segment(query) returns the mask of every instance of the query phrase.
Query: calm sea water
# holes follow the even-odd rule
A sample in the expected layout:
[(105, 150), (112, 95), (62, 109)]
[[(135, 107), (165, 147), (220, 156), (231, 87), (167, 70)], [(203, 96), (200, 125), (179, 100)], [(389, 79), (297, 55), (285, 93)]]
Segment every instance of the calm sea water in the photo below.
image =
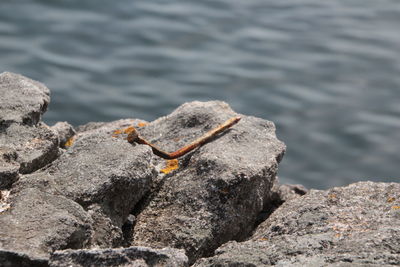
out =
[(0, 71), (17, 72), (45, 83), (52, 91), (52, 101), (44, 120), (51, 125), (58, 121), (68, 121), (76, 126), (91, 121), (108, 121), (129, 117), (151, 120), (168, 113), (187, 100), (225, 100), (238, 112), (263, 118), (276, 122), (278, 137), (289, 146), (278, 173), (283, 183), (301, 183), (308, 187), (321, 188), (344, 185), (361, 180), (388, 181), (400, 181), (400, 1), (396, 0), (249, 0), (171, 1), (47, 0), (17, 0), (0, 2)]

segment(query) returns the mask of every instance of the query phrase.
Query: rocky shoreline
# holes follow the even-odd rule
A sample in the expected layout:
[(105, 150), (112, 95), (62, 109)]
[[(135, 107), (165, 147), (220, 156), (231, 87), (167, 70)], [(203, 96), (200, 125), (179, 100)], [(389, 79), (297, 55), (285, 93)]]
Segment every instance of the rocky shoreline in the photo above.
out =
[[(126, 119), (105, 123), (89, 123), (75, 129), (65, 121), (50, 127), (40, 120), (50, 101), (50, 90), (42, 84), (14, 73), (1, 73), (0, 79), (0, 266), (273, 266), (387, 266), (400, 264), (400, 183), (361, 182), (327, 190), (307, 190), (299, 185), (280, 185), (277, 179), (278, 166), (287, 148), (275, 135), (275, 127), (272, 122), (234, 112), (226, 103), (218, 101), (185, 103), (167, 116), (148, 122), (138, 119)], [(209, 142), (176, 160), (166, 160), (155, 155), (149, 146), (129, 143), (126, 139), (133, 126), (148, 140), (167, 151), (175, 151), (229, 118), (239, 115), (241, 121)]]

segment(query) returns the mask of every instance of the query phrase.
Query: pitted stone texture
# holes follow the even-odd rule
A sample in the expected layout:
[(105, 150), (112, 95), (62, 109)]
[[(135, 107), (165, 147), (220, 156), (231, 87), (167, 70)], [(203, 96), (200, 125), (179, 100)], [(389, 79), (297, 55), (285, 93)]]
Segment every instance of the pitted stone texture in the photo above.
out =
[(76, 133), (76, 132), (72, 125), (71, 125), (67, 122), (57, 122), (55, 125), (51, 126), (51, 129), (58, 133), (59, 143), (60, 147), (65, 148), (65, 145), (69, 139), (73, 137)]
[[(34, 187), (53, 194), (59, 194), (77, 202), (93, 215), (95, 234), (91, 242), (95, 246), (108, 247), (116, 245), (117, 240), (122, 240), (122, 231), (115, 229), (121, 227), (136, 204), (149, 190), (152, 179), (156, 175), (154, 167), (150, 162), (153, 155), (150, 148), (146, 146), (133, 146), (121, 138), (112, 136), (101, 131), (93, 131), (80, 135), (71, 147), (64, 152), (55, 162), (41, 171), (21, 177), (20, 181), (15, 186), (19, 188), (25, 188)], [(102, 231), (107, 235), (101, 235)]]
[(32, 125), (36, 125), (40, 120), (42, 115), (46, 110), (50, 100), (49, 89), (42, 84), (21, 75), (8, 72), (4, 72), (0, 74), (0, 125), (9, 124), (14, 122)]
[(110, 267), (129, 267), (183, 267), (188, 266), (188, 260), (183, 250), (169, 248), (159, 249), (154, 249), (143, 247), (128, 247), (130, 248), (99, 250), (73, 250), (57, 251), (52, 254), (49, 263), (50, 267), (68, 267), (72, 266), (79, 267), (95, 267), (99, 266)]
[[(158, 182), (142, 212), (138, 216), (134, 231), (133, 244), (147, 246), (184, 248), (191, 262), (198, 258), (211, 253), (224, 242), (233, 239), (244, 239), (253, 229), (258, 214), (267, 204), (271, 188), (274, 182), (278, 163), (285, 150), (285, 145), (276, 138), (274, 123), (254, 117), (242, 116), (241, 121), (210, 142), (181, 159), (179, 169), (165, 176), (160, 175)], [(231, 117), (238, 115), (225, 103), (216, 101), (202, 103), (198, 102), (186, 103), (169, 115), (153, 122), (139, 130), (141, 135), (163, 149), (173, 151), (187, 144)]]
[(6, 127), (0, 127), (0, 150), (4, 151), (5, 150), (12, 151), (17, 154), (9, 158), (7, 166), (19, 164), (19, 172), (24, 174), (33, 172), (43, 167), (56, 159), (59, 154), (58, 141), (58, 137), (56, 132), (52, 131), (49, 127), (42, 123), (38, 123), (36, 126), (23, 125), (14, 123)]
[(8, 202), (12, 205), (9, 209), (0, 214), (0, 258), (5, 257), (10, 258), (12, 252), (17, 262), (24, 258), (24, 253), (28, 258), (37, 259), (44, 259), (48, 257), (49, 253), (57, 249), (74, 248), (83, 248), (88, 241), (91, 235), (91, 219), (81, 206), (74, 202), (62, 196), (58, 195), (49, 194), (36, 188), (21, 189), (12, 189)]
[(383, 183), (361, 182), (344, 187), (333, 188), (325, 191), (312, 190), (302, 197), (293, 199), (286, 202), (271, 215), (266, 221), (261, 224), (250, 240), (241, 243), (235, 242), (230, 242), (220, 247), (215, 253), (214, 257), (199, 260), (194, 266), (291, 266), (351, 266), (377, 266), (400, 265), (400, 183)]

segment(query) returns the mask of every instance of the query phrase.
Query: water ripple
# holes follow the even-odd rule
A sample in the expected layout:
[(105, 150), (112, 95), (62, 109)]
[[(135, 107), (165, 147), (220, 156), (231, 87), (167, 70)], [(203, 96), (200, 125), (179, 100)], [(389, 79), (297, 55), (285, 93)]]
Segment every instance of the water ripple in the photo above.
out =
[(297, 0), (265, 1), (261, 0), (153, 1), (80, 1), (21, 0), (17, 1), (3, 1), (0, 5), (0, 71), (14, 71), (44, 82), (52, 91), (52, 101), (45, 119), (49, 124), (66, 120), (76, 125), (92, 121), (105, 121), (128, 117), (135, 117), (151, 120), (168, 113), (185, 101), (219, 99), (227, 101), (239, 112), (265, 118), (276, 122), (279, 136), (289, 148), (280, 168), (281, 180), (319, 188), (345, 184), (363, 179), (386, 181), (400, 180), (398, 174), (400, 127), (400, 57), (400, 36), (397, 31), (400, 20), (400, 2), (396, 0), (335, 0), (331, 1)]

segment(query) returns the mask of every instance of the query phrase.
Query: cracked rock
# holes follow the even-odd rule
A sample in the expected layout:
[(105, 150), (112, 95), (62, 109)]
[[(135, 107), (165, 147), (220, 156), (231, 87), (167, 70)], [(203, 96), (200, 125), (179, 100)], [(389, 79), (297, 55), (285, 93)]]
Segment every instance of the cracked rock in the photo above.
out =
[[(137, 217), (132, 244), (156, 247), (172, 247), (185, 249), (191, 262), (198, 258), (212, 253), (218, 246), (231, 239), (244, 240), (253, 229), (258, 215), (268, 204), (270, 190), (275, 181), (278, 163), (283, 155), (286, 146), (275, 137), (275, 128), (272, 122), (249, 116), (243, 116), (240, 122), (211, 141), (180, 159), (180, 167), (170, 174), (160, 175), (151, 195), (143, 206), (143, 210)], [(161, 118), (140, 129), (140, 135), (160, 147), (168, 151), (173, 151), (190, 142), (229, 118), (238, 115), (225, 103), (217, 101), (186, 103), (169, 115)], [(159, 160), (160, 164), (165, 160)]]
[(121, 227), (136, 204), (149, 189), (152, 180), (155, 175), (154, 167), (150, 162), (153, 154), (148, 146), (133, 146), (121, 138), (114, 138), (112, 134), (115, 123), (106, 132), (105, 128), (79, 134), (72, 146), (67, 150), (55, 161), (49, 166), (39, 172), (23, 176), (15, 187), (26, 188), (34, 187), (53, 194), (60, 194), (78, 203), (91, 214), (94, 220), (94, 235), (91, 241), (93, 246), (108, 247), (116, 246), (123, 241)]
[(199, 260), (194, 266), (323, 266), (373, 266), (400, 265), (400, 183), (384, 183), (360, 182), (344, 187), (338, 187), (323, 191), (317, 190), (311, 190), (302, 197), (289, 200), (279, 208), (264, 222), (260, 225), (254, 234), (247, 242), (228, 242), (215, 251), (215, 256)]
[(0, 155), (0, 189), (10, 187), (18, 178), (20, 173), (24, 174), (33, 172), (43, 167), (53, 161), (59, 154), (57, 133), (41, 122), (41, 116), (46, 110), (50, 100), (49, 93), (49, 89), (42, 84), (20, 75), (6, 72), (0, 75)]

